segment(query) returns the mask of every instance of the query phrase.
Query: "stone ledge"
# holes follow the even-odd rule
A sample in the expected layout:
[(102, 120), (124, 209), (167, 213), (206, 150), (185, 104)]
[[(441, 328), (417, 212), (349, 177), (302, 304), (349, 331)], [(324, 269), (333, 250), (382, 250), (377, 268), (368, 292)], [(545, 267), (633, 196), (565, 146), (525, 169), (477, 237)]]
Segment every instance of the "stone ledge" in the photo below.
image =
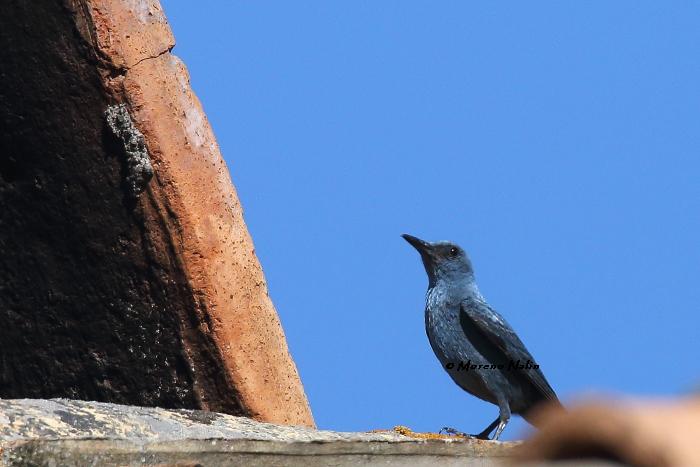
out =
[(262, 466), (380, 465), (389, 466), (428, 466), (441, 465), (495, 466), (505, 464), (511, 450), (517, 443), (454, 439), (419, 440), (393, 432), (354, 433), (328, 431), (258, 422), (251, 419), (210, 412), (187, 410), (171, 410), (62, 399), (41, 400), (33, 399), (0, 400), (0, 465), (13, 466), (22, 465), (71, 466), (98, 465), (131, 465), (216, 466), (233, 465)]
[(43, 400), (21, 399), (17, 400), (0, 400), (0, 446), (3, 465), (37, 464), (42, 465), (81, 465), (92, 464), (151, 465), (158, 464), (183, 465), (226, 465), (241, 463), (247, 465), (369, 465), (379, 462), (385, 465), (434, 465), (439, 461), (441, 465), (463, 465), (470, 460), (479, 461), (476, 465), (497, 465), (490, 462), (507, 455), (512, 443), (451, 440), (418, 440), (392, 432), (345, 433), (257, 422), (251, 419), (215, 413), (189, 410), (170, 410), (61, 399)]

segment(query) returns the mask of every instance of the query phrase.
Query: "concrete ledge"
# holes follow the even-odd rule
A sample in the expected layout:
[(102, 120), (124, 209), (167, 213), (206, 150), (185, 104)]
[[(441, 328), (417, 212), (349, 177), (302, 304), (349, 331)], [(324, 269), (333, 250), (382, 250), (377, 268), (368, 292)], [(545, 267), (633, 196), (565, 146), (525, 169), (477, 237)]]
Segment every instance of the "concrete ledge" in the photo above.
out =
[[(187, 410), (171, 410), (62, 399), (40, 400), (34, 399), (0, 400), (0, 466), (34, 465), (45, 466), (128, 465), (211, 466), (244, 465), (249, 466), (372, 466), (494, 466), (507, 464), (512, 448), (519, 443), (455, 439), (417, 439), (391, 432), (353, 433), (327, 431), (258, 422), (251, 419), (210, 412)], [(612, 464), (578, 462), (552, 465), (608, 465)]]
[(22, 399), (18, 400), (0, 400), (0, 445), (2, 465), (179, 465), (204, 465), (211, 466), (239, 464), (255, 466), (373, 465), (380, 464), (389, 466), (408, 465), (498, 465), (498, 460), (506, 458), (513, 443), (449, 440), (418, 440), (392, 432), (368, 433), (345, 433), (263, 423), (246, 418), (208, 412), (185, 410), (170, 410), (61, 399), (44, 400)]

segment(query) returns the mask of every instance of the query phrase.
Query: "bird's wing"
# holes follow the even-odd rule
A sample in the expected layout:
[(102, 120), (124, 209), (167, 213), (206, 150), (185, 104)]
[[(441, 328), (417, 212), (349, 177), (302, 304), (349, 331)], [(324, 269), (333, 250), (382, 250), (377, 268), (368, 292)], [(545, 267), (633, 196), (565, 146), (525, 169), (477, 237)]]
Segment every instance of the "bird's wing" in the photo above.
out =
[[(524, 365), (527, 360), (535, 363), (534, 359), (516, 334), (506, 321), (483, 301), (473, 298), (468, 298), (460, 303), (460, 322), (464, 332), (480, 353), (490, 361), (494, 363), (503, 363), (507, 368), (510, 362), (520, 360)], [(535, 388), (542, 398), (550, 400), (558, 400), (556, 395), (539, 368), (537, 369), (513, 370), (513, 374), (525, 379)]]

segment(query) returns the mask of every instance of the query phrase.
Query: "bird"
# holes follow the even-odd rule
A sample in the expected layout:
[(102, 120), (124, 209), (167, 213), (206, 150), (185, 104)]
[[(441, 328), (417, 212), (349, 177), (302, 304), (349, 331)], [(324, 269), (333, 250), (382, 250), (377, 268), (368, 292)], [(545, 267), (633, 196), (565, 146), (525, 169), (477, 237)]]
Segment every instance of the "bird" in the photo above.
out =
[(452, 428), (444, 427), (445, 432), (483, 439), (489, 439), (489, 435), (494, 432), (492, 440), (498, 440), (513, 414), (518, 414), (532, 424), (531, 410), (540, 403), (548, 402), (553, 406), (562, 407), (557, 396), (533, 357), (507, 321), (486, 302), (477, 285), (471, 261), (463, 249), (450, 241), (429, 242), (404, 233), (403, 238), (418, 251), (428, 276), (428, 289), (426, 295), (425, 318), (426, 333), (431, 346), (442, 366), (457, 385), (470, 394), (498, 406), (499, 416), (477, 435), (467, 435)]

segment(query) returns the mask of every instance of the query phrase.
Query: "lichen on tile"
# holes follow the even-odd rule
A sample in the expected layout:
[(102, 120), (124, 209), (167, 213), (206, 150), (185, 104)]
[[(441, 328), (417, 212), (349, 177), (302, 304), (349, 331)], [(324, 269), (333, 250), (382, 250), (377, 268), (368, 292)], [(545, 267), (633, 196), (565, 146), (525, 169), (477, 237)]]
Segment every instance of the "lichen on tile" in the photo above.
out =
[(153, 175), (153, 169), (149, 155), (146, 146), (144, 136), (135, 126), (125, 104), (110, 105), (105, 112), (105, 117), (108, 125), (114, 134), (122, 143), (125, 151), (127, 172), (126, 179), (127, 187), (131, 196), (136, 197), (144, 191)]

